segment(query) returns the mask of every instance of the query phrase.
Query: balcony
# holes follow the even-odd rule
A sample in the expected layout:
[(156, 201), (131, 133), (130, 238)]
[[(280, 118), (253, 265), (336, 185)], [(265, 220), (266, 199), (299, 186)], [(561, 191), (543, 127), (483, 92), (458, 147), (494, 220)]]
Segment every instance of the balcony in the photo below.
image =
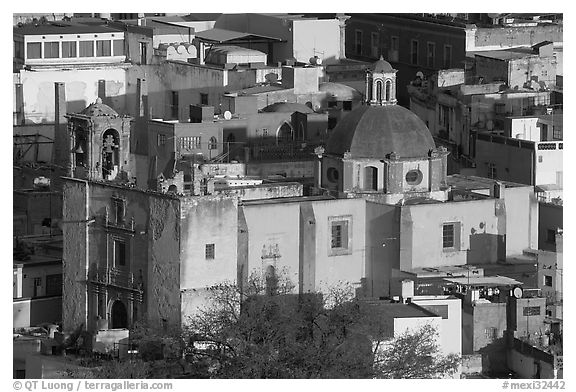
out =
[(134, 218), (132, 216), (129, 220), (123, 219), (109, 219), (111, 218), (107, 207), (104, 219), (104, 227), (114, 229), (125, 231), (134, 234), (135, 230), (134, 228), (135, 226)]
[(115, 268), (108, 268), (103, 267), (99, 268), (94, 268), (90, 270), (88, 279), (91, 283), (99, 285), (112, 286), (131, 291), (141, 296), (143, 292), (143, 283), (141, 278), (135, 279), (133, 273)]

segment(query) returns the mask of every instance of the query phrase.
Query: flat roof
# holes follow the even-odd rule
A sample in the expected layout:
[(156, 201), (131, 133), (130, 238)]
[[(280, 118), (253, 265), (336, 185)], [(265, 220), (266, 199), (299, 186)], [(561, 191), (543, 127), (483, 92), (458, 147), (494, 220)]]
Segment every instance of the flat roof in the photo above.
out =
[(371, 307), (381, 316), (392, 318), (405, 318), (428, 317), (438, 317), (438, 315), (430, 311), (412, 303), (388, 302), (384, 300), (365, 300), (367, 301), (362, 301), (360, 306), (367, 306)]
[[(448, 185), (462, 189), (470, 190), (474, 190), (485, 189), (489, 188), (497, 181), (489, 178), (480, 177), (476, 176), (466, 176), (458, 174), (455, 174), (447, 176), (447, 181)], [(523, 187), (529, 187), (529, 185), (500, 180), (497, 180), (508, 188)]]
[(210, 29), (195, 33), (195, 37), (205, 42), (214, 43), (231, 43), (254, 42), (282, 42), (284, 41), (280, 38), (235, 31), (216, 28)]
[(454, 283), (463, 285), (472, 286), (497, 287), (503, 286), (507, 286), (522, 285), (523, 283), (511, 278), (506, 277), (497, 275), (498, 276), (476, 276), (452, 278), (444, 278), (444, 280)]
[(21, 28), (16, 26), (12, 29), (14, 34), (27, 35), (42, 35), (71, 34), (94, 33), (110, 33), (125, 32), (121, 29), (102, 24), (82, 24), (66, 22), (62, 21), (63, 22), (56, 22), (36, 25), (32, 24), (23, 25)]
[(461, 275), (466, 276), (470, 271), (483, 270), (482, 268), (474, 265), (468, 265), (464, 266), (441, 266), (432, 268), (430, 267), (425, 267), (412, 269), (411, 271), (406, 271), (409, 273), (416, 274), (416, 278), (438, 277), (442, 277), (449, 274), (454, 275)]
[(259, 94), (284, 90), (288, 90), (289, 89), (280, 85), (263, 85), (261, 86), (254, 86), (242, 89), (229, 91), (228, 94), (247, 95)]
[[(278, 204), (282, 203), (305, 202), (312, 201), (335, 200), (347, 200), (349, 199), (337, 199), (331, 196), (318, 195), (320, 196), (299, 196), (279, 198), (248, 200), (242, 202), (245, 206), (265, 204)], [(270, 184), (262, 184), (262, 186), (270, 186)], [(290, 184), (296, 184), (294, 183), (287, 183)], [(350, 199), (351, 200), (355, 199)]]
[(485, 51), (475, 52), (474, 55), (502, 60), (512, 60), (524, 58), (530, 56), (538, 56), (538, 53), (534, 53), (531, 48), (517, 48), (513, 49), (499, 50), (489, 51)]

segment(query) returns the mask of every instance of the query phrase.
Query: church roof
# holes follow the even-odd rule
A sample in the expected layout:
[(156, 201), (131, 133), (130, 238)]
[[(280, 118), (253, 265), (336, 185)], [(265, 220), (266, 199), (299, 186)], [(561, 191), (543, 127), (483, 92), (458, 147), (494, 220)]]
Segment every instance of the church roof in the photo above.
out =
[(294, 112), (309, 113), (314, 113), (314, 111), (306, 105), (298, 103), (281, 102), (277, 102), (263, 108), (261, 112), (273, 112), (290, 113)]
[(374, 63), (372, 67), (373, 72), (382, 73), (386, 73), (393, 72), (394, 70), (390, 63), (383, 59), (382, 55), (379, 60)]
[(350, 152), (353, 158), (364, 158), (383, 159), (388, 154), (394, 152), (401, 157), (408, 158), (427, 157), (430, 150), (435, 148), (435, 143), (429, 130), (420, 118), (408, 109), (398, 105), (371, 106), (365, 105), (357, 108), (347, 115), (338, 123), (328, 141), (326, 151), (328, 153), (341, 156), (346, 152)]
[(98, 97), (95, 102), (91, 104), (82, 111), (81, 114), (92, 117), (99, 116), (118, 117), (118, 113), (110, 107), (102, 102), (101, 98)]

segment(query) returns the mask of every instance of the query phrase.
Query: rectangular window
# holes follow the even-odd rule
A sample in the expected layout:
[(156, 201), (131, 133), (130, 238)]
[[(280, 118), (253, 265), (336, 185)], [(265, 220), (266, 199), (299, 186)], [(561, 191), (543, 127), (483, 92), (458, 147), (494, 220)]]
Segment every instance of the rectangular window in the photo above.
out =
[(413, 64), (417, 65), (418, 63), (418, 56), (419, 42), (416, 40), (411, 40), (411, 64)]
[(346, 111), (351, 111), (352, 109), (352, 101), (343, 101), (343, 110)]
[(546, 124), (541, 124), (540, 129), (540, 141), (547, 141), (548, 139), (548, 125)]
[(352, 232), (352, 215), (346, 215), (344, 216), (336, 216), (328, 218), (329, 238), (329, 244), (328, 254), (329, 256), (348, 255), (352, 253), (351, 239), (352, 240), (351, 234)]
[(378, 58), (380, 55), (380, 44), (379, 33), (375, 32), (371, 32), (371, 53), (372, 57), (374, 57)]
[(544, 286), (551, 287), (552, 287), (552, 276), (544, 275), (543, 278), (544, 278), (543, 281)]
[(145, 42), (140, 42), (140, 64), (142, 65), (146, 65), (147, 63), (147, 43)]
[(178, 91), (172, 91), (171, 94), (171, 102), (170, 106), (171, 110), (171, 117), (174, 119), (178, 118), (179, 110), (179, 95)]
[(116, 240), (114, 240), (114, 266), (117, 267), (122, 266), (126, 266), (126, 243), (122, 241)]
[(392, 36), (391, 39), (391, 50), (394, 51), (398, 51), (399, 49), (399, 37), (395, 36)]
[(562, 140), (563, 137), (562, 132), (562, 128), (552, 126), (553, 140)]
[(79, 41), (79, 53), (80, 57), (94, 57), (94, 42), (92, 41)]
[(59, 50), (59, 42), (45, 42), (44, 45), (44, 58), (58, 58), (60, 57)]
[(443, 248), (446, 249), (450, 249), (455, 248), (455, 224), (451, 223), (452, 224), (444, 224), (443, 226), (442, 237)]
[(46, 278), (46, 294), (47, 296), (52, 295), (62, 295), (62, 286), (63, 282), (62, 278), (62, 274), (55, 274), (53, 275), (47, 275)]
[(488, 177), (492, 179), (497, 179), (497, 169), (495, 164), (491, 163), (489, 163), (488, 168)]
[(331, 233), (332, 231), (331, 248), (348, 248), (348, 221), (338, 221), (336, 222), (332, 222)]
[(35, 277), (33, 280), (33, 297), (36, 297), (41, 295), (42, 277)]
[(30, 59), (40, 59), (41, 57), (41, 50), (42, 46), (41, 43), (37, 43), (36, 42), (32, 43), (27, 43), (27, 58)]
[(107, 57), (111, 56), (111, 41), (109, 40), (97, 40), (96, 43), (96, 53), (97, 57)]
[(523, 310), (523, 316), (539, 316), (541, 313), (540, 307), (538, 306), (531, 306), (527, 307), (524, 307)]
[(205, 258), (208, 259), (214, 259), (215, 257), (215, 244), (206, 244), (205, 249)]
[(431, 42), (428, 42), (427, 45), (427, 66), (433, 68), (435, 64), (435, 43)]
[(120, 224), (124, 223), (125, 215), (125, 203), (126, 203), (124, 199), (114, 198), (111, 200), (113, 201), (114, 215), (115, 222), (116, 224)]
[(446, 69), (450, 68), (452, 63), (452, 46), (450, 45), (445, 45), (444, 47), (443, 60), (443, 67)]
[(395, 36), (392, 36), (391, 39), (390, 45), (390, 49), (388, 55), (388, 59), (391, 61), (395, 61), (395, 62), (399, 61), (399, 37)]
[(208, 94), (204, 93), (200, 93), (200, 101), (201, 105), (208, 105)]
[(157, 145), (160, 146), (164, 146), (166, 143), (166, 135), (164, 134), (158, 134), (157, 139)]
[(76, 46), (77, 46), (75, 41), (63, 41), (62, 44), (62, 58), (73, 58), (77, 57), (77, 50)]
[(123, 56), (124, 54), (124, 40), (113, 40), (113, 55), (116, 56)]
[(193, 136), (192, 139), (192, 148), (196, 149), (200, 149), (201, 147), (201, 136)]
[(362, 54), (362, 50), (363, 32), (360, 30), (356, 30), (355, 33), (355, 53), (360, 55)]

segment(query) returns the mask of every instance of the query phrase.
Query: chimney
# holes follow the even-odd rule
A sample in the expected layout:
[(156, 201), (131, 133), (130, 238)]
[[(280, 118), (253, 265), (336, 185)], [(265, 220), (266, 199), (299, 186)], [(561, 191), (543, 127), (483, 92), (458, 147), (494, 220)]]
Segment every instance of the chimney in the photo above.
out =
[(402, 303), (410, 303), (412, 299), (414, 296), (414, 281), (412, 280), (406, 279), (401, 282), (401, 297)]
[(106, 99), (106, 80), (101, 79), (99, 80), (98, 81), (98, 97), (104, 102), (102, 103), (108, 104), (107, 100)]

